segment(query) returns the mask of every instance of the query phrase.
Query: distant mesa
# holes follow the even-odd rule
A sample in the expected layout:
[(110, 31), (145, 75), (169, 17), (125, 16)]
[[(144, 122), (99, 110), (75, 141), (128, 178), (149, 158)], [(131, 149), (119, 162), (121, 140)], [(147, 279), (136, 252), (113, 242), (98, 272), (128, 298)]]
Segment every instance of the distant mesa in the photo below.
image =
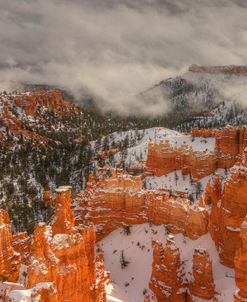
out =
[(238, 66), (234, 65), (224, 66), (201, 66), (194, 64), (190, 66), (188, 70), (189, 72), (198, 73), (218, 74), (225, 74), (243, 76), (247, 76), (247, 66)]

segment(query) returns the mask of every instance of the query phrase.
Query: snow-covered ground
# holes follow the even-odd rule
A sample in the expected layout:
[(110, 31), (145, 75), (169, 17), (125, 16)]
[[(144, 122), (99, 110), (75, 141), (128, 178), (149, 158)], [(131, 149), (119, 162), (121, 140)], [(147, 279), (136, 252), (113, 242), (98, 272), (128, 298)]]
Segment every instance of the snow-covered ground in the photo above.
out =
[[(167, 189), (168, 190), (183, 192), (194, 195), (196, 198), (197, 183), (192, 181), (189, 175), (183, 175), (181, 171), (180, 170), (175, 172), (175, 171), (165, 175), (159, 177), (155, 176), (152, 176), (146, 177), (144, 181), (145, 183), (144, 185), (146, 189), (151, 190)], [(213, 174), (210, 175), (205, 177), (201, 179), (200, 178), (201, 188), (201, 193), (204, 191), (207, 184), (214, 176)], [(227, 176), (225, 169), (219, 169), (215, 170), (215, 175), (218, 174), (222, 177), (222, 179), (226, 178)]]
[(126, 294), (123, 289), (116, 284), (115, 283), (111, 283), (106, 287), (107, 297), (107, 301), (110, 302), (116, 302), (129, 301), (129, 297)]
[[(155, 239), (165, 244), (167, 236), (164, 226), (150, 226), (148, 223), (131, 227), (131, 234), (126, 236), (121, 228), (110, 234), (99, 243), (105, 253), (105, 263), (106, 269), (110, 271), (111, 275), (111, 283), (107, 288), (108, 302), (144, 302), (143, 290), (148, 288), (148, 284), (151, 276), (152, 264), (152, 240)], [(181, 258), (186, 264), (185, 268), (187, 272), (192, 272), (192, 262), (193, 250), (198, 247), (208, 249), (213, 262), (213, 271), (216, 288), (216, 292), (221, 294), (217, 297), (219, 302), (233, 302), (233, 293), (235, 285), (234, 271), (220, 264), (218, 254), (214, 243), (208, 233), (196, 240), (191, 240), (180, 234), (175, 235), (175, 244), (179, 247), (181, 254)], [(125, 269), (121, 269), (120, 258), (123, 250), (126, 260), (131, 261)]]

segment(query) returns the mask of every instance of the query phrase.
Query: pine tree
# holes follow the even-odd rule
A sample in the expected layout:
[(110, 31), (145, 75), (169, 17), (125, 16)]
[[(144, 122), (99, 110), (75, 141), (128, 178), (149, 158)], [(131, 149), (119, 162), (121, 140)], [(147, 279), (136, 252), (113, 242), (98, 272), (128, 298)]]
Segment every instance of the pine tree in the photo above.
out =
[(121, 268), (123, 269), (127, 267), (130, 263), (130, 261), (126, 260), (124, 255), (124, 251), (122, 249), (121, 253), (121, 257), (120, 260)]

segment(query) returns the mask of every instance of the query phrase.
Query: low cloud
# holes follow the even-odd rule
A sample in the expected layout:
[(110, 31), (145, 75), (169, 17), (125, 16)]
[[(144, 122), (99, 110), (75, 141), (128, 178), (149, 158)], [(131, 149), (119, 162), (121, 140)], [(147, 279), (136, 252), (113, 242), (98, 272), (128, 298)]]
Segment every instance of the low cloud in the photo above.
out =
[(117, 1), (105, 0), (35, 0), (0, 0), (1, 9), (0, 14), (0, 88), (12, 89), (11, 83), (16, 82), (42, 83), (61, 86), (69, 90), (80, 100), (82, 91), (94, 95), (98, 105), (103, 110), (112, 110), (122, 114), (133, 113), (147, 115), (154, 115), (166, 112), (169, 108), (165, 96), (154, 99), (144, 103), (142, 99), (134, 96), (164, 79), (184, 72), (190, 64), (195, 63), (203, 65), (224, 65), (229, 64), (244, 65), (247, 61), (247, 25), (246, 21), (247, 7), (245, 0), (136, 0), (121, 0)]

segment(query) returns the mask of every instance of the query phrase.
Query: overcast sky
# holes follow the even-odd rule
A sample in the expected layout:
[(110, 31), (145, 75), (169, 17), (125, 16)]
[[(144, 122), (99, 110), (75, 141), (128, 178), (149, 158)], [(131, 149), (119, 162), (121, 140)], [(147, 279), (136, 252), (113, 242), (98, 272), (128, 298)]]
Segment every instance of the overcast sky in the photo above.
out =
[(129, 97), (150, 87), (161, 80), (184, 72), (190, 64), (217, 65), (226, 65), (230, 64), (245, 65), (247, 61), (247, 0), (107, 0), (0, 0), (0, 81), (2, 88), (8, 83), (15, 81), (24, 81), (60, 85), (73, 91), (75, 95), (79, 95), (81, 87), (87, 88), (90, 92), (104, 99), (102, 104), (106, 109), (111, 108), (121, 111), (132, 111), (131, 102)]

